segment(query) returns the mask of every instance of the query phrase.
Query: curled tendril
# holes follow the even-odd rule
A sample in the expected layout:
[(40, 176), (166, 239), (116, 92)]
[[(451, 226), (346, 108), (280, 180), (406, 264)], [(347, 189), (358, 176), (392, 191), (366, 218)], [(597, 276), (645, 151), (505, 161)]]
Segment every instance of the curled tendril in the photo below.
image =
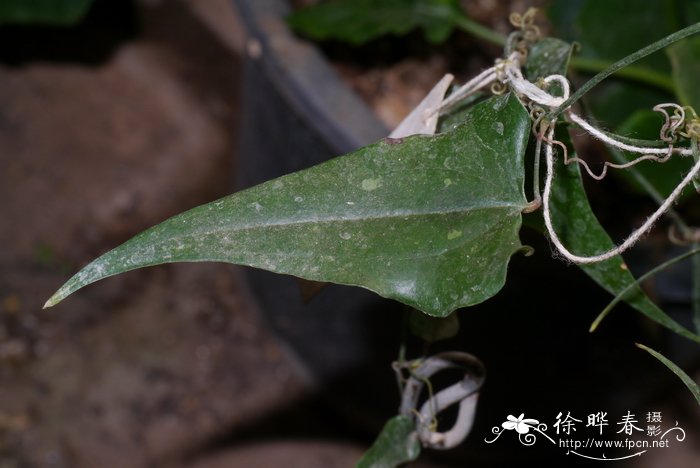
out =
[[(677, 134), (684, 124), (685, 118), (685, 111), (680, 105), (673, 103), (664, 103), (653, 106), (653, 110), (663, 114), (665, 121), (660, 130), (660, 139), (670, 144), (672, 144), (676, 142), (678, 138)], [(667, 112), (667, 108), (673, 109), (673, 115), (671, 115)]]
[(661, 163), (666, 162), (673, 154), (673, 147), (671, 146), (666, 154), (662, 156), (650, 155), (645, 155), (623, 164), (618, 164), (607, 161), (604, 162), (602, 170), (599, 174), (595, 174), (586, 161), (576, 156), (570, 158), (566, 145), (560, 141), (543, 137), (543, 141), (561, 148), (564, 162), (567, 165), (573, 163), (578, 163), (594, 180), (602, 180), (607, 174), (608, 168), (619, 169), (624, 169), (635, 165), (642, 161), (649, 160), (655, 161)]
[(539, 27), (534, 23), (537, 12), (537, 8), (530, 8), (523, 14), (514, 12), (509, 15), (509, 20), (513, 26), (520, 29), (518, 40), (515, 44), (515, 49), (526, 56), (530, 45), (540, 40), (541, 34)]
[(517, 12), (514, 12), (509, 15), (509, 20), (513, 26), (519, 28), (525, 33), (529, 31), (537, 31), (539, 34), (539, 28), (535, 24), (535, 19), (537, 12), (537, 8), (530, 7), (523, 15)]
[(695, 140), (700, 140), (700, 118), (694, 118), (687, 121), (685, 127), (684, 131), (680, 133), (684, 137)]
[(690, 227), (683, 229), (679, 231), (675, 224), (672, 224), (669, 228), (668, 233), (668, 237), (671, 243), (681, 246), (687, 246), (695, 244), (700, 243), (700, 228), (694, 227)]
[(532, 102), (528, 103), (529, 116), (533, 124), (531, 128), (535, 136), (537, 136), (541, 133), (540, 123), (545, 116), (546, 116), (547, 112), (543, 107), (531, 101)]
[[(665, 121), (660, 131), (660, 139), (669, 143), (674, 143), (678, 140), (678, 136), (696, 140), (700, 139), (700, 119), (694, 109), (689, 106), (683, 106), (673, 103), (663, 103), (654, 107), (653, 110), (661, 112), (664, 116)], [(667, 112), (667, 108), (673, 109), (673, 114), (671, 115)]]
[(492, 83), (490, 90), (491, 88), (491, 92), (495, 95), (500, 95), (504, 94), (507, 90), (507, 86), (503, 83), (499, 81)]
[(493, 82), (490, 88), (491, 92), (495, 95), (501, 95), (505, 93), (508, 89), (506, 84), (507, 80), (507, 73), (506, 71), (507, 67), (512, 65), (511, 59), (497, 59), (494, 67), (496, 80)]

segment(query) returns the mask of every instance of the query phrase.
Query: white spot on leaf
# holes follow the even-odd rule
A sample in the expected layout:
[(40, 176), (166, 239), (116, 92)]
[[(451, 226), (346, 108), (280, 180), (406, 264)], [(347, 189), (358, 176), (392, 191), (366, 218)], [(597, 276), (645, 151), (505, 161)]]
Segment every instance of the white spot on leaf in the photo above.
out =
[(367, 191), (371, 191), (375, 190), (379, 188), (383, 185), (381, 177), (377, 178), (364, 179), (361, 183), (361, 186), (363, 190)]
[(498, 134), (502, 136), (504, 133), (504, 124), (501, 122), (496, 122), (494, 125), (494, 129)]

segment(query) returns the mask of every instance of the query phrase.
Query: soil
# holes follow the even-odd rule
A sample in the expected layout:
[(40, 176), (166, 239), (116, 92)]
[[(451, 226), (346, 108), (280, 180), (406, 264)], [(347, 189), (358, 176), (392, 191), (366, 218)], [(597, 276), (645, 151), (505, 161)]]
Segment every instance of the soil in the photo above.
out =
[[(455, 83), (463, 83), (484, 69), (493, 65), (493, 60), (502, 54), (500, 47), (475, 38), (457, 29), (444, 44), (427, 43), (421, 32), (417, 31), (405, 37), (392, 37), (380, 38), (360, 47), (349, 46), (331, 41), (320, 45), (341, 76), (376, 113), (388, 128), (395, 128), (403, 119), (423, 98), (434, 85), (447, 73), (455, 74)], [(546, 0), (511, 0), (506, 2), (490, 0), (469, 1), (464, 0), (460, 3), (470, 18), (507, 36), (514, 29), (508, 20), (510, 12), (525, 12), (529, 7), (542, 8)], [(305, 0), (291, 3), (299, 7), (312, 4), (317, 2)], [(540, 25), (545, 34), (548, 28), (540, 16)]]
[[(215, 264), (165, 266), (119, 276), (84, 290), (54, 309), (41, 310), (42, 302), (81, 265), (140, 231), (180, 211), (231, 192), (240, 65), (236, 52), (223, 45), (181, 1), (157, 5), (137, 4), (119, 14), (126, 29), (94, 45), (84, 33), (82, 46), (61, 56), (39, 45), (7, 59), (0, 69), (0, 190), (2, 227), (0, 237), (0, 367), (0, 467), (114, 467), (167, 466), (186, 457), (193, 460), (219, 436), (264, 417), (309, 394), (313, 382), (302, 365), (266, 327), (236, 268)], [(98, 30), (114, 5), (99, 2), (86, 23)], [(27, 32), (13, 28), (3, 30), (4, 43), (14, 43)], [(50, 39), (57, 44), (80, 31), (51, 31)]]

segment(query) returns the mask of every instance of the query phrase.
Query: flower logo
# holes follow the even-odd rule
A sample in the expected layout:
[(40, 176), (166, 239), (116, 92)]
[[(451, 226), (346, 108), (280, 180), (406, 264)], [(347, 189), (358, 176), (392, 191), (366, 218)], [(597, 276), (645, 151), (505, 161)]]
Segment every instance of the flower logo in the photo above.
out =
[(515, 430), (518, 434), (518, 438), (521, 443), (526, 446), (531, 446), (537, 441), (537, 435), (532, 432), (538, 433), (548, 439), (551, 443), (556, 444), (556, 442), (543, 431), (547, 431), (547, 425), (535, 419), (526, 419), (523, 412), (517, 418), (512, 415), (508, 415), (505, 422), (502, 423), (501, 426), (493, 426), (491, 432), (496, 436), (491, 440), (483, 439), (488, 443), (492, 443), (499, 438), (503, 432)]
[(507, 415), (507, 421), (502, 423), (502, 427), (506, 430), (511, 430), (515, 429), (519, 434), (527, 434), (531, 428), (536, 428), (540, 421), (533, 419), (524, 419), (524, 413), (521, 413), (517, 418), (512, 415)]

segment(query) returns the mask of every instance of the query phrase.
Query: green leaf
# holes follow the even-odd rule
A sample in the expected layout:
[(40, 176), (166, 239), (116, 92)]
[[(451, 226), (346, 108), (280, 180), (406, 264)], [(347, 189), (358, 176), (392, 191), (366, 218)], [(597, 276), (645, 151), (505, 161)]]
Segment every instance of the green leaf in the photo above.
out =
[(448, 37), (454, 28), (465, 16), (459, 4), (459, 0), (337, 0), (305, 8), (297, 11), (288, 17), (288, 23), (296, 31), (317, 40), (335, 39), (358, 45), (385, 35), (404, 35), (418, 28), (423, 29), (426, 39), (433, 43), (442, 42)]
[(654, 350), (644, 345), (637, 343), (637, 347), (646, 351), (657, 359), (667, 367), (679, 377), (692, 393), (699, 405), (700, 405), (700, 386), (686, 373), (671, 361), (661, 354)]
[[(585, 57), (615, 60), (630, 54), (667, 35), (681, 28), (673, 13), (672, 3), (676, 0), (660, 0), (645, 3), (643, 8), (633, 8), (628, 0), (554, 0), (550, 5), (549, 16), (554, 25), (558, 36), (571, 42), (577, 42), (581, 45), (580, 54)], [(646, 59), (638, 65), (658, 70), (669, 70), (668, 60), (660, 53)]]
[(439, 117), (436, 131), (439, 133), (446, 133), (455, 129), (465, 122), (475, 102), (484, 98), (485, 93), (481, 92), (477, 92), (467, 97), (447, 113)]
[[(692, 249), (655, 267), (642, 275), (617, 293), (614, 298), (603, 310), (594, 321), (590, 329), (594, 330), (597, 326), (619, 302), (626, 299), (629, 292), (635, 290), (644, 281), (674, 265), (679, 262), (692, 256), (695, 263), (700, 249)], [(689, 331), (672, 320), (668, 317), (660, 317), (666, 322), (666, 326), (681, 335), (700, 344), (700, 336)]]
[(572, 51), (572, 45), (559, 39), (546, 37), (541, 39), (532, 46), (528, 54), (528, 59), (524, 69), (524, 74), (527, 79), (533, 82), (553, 74), (560, 74), (565, 75), (567, 70)]
[[(678, 156), (674, 156), (665, 163), (659, 163), (651, 161), (641, 163), (633, 167), (666, 199), (678, 184), (683, 174), (687, 173), (693, 164), (691, 159)], [(657, 140), (659, 136), (659, 131), (664, 122), (660, 113), (649, 110), (638, 110), (632, 114), (619, 126), (617, 133), (639, 139)], [(616, 170), (611, 173), (626, 180), (640, 193), (646, 193), (629, 170)], [(685, 191), (681, 196), (680, 200), (688, 199), (693, 193), (689, 191)], [(630, 160), (638, 155), (627, 156), (626, 161)]]
[(392, 468), (404, 463), (412, 461), (418, 458), (421, 448), (415, 429), (415, 424), (410, 416), (398, 415), (388, 421), (385, 425), (382, 431), (372, 446), (363, 456), (357, 464), (357, 468)]
[[(578, 255), (593, 255), (613, 248), (614, 244), (604, 229), (599, 223), (589, 205), (583, 185), (578, 164), (565, 165), (560, 161), (556, 164), (551, 203), (552, 220), (555, 229), (563, 243), (567, 248)], [(629, 271), (621, 256), (618, 255), (606, 261), (587, 265), (578, 265), (581, 269), (606, 290), (614, 295), (624, 292), (627, 287), (636, 281)], [(681, 335), (697, 342), (698, 338), (672, 319), (650, 300), (636, 284), (625, 296), (625, 301), (630, 305), (651, 319)]]
[(79, 21), (87, 12), (93, 0), (2, 0), (0, 3), (0, 23), (32, 23), (66, 25), (70, 25)]
[[(550, 208), (554, 227), (566, 247), (580, 255), (593, 254), (608, 250), (614, 246), (612, 241), (598, 221), (591, 208), (582, 182), (580, 170), (577, 164), (564, 165), (560, 160), (555, 167), (555, 176)], [(555, 73), (564, 74), (571, 49), (570, 45), (565, 42), (557, 40), (543, 40), (539, 46), (531, 49), (526, 70), (528, 78), (532, 80)], [(620, 293), (636, 281), (620, 256), (618, 256), (604, 262), (579, 266), (598, 284), (613, 295)], [(625, 297), (626, 302), (655, 321), (691, 339), (696, 339), (693, 335), (670, 318), (649, 299), (638, 286), (635, 285)], [(560, 133), (558, 139), (570, 145), (568, 135)], [(531, 223), (536, 229), (539, 223)]]
[(675, 44), (667, 49), (667, 54), (671, 61), (673, 73), (673, 77), (676, 87), (678, 96), (682, 104), (692, 106), (696, 111), (700, 111), (700, 89), (697, 80), (700, 75), (700, 36), (686, 39)]
[[(549, 10), (550, 18), (559, 36), (571, 41), (575, 41), (581, 46), (576, 58), (578, 64), (604, 64), (608, 61), (615, 61), (643, 49), (652, 42), (665, 37), (680, 28), (673, 8), (675, 0), (661, 0), (645, 4), (643, 8), (631, 8), (628, 0), (555, 0)], [(629, 81), (613, 80), (599, 84), (595, 89), (586, 92), (586, 103), (598, 119), (610, 128), (615, 128), (633, 112), (641, 108), (649, 108), (660, 102), (665, 102), (674, 99), (668, 89), (672, 81), (670, 75), (670, 62), (664, 54), (654, 53), (624, 67), (619, 73), (648, 84), (633, 83)], [(580, 97), (577, 92), (571, 95), (576, 99)], [(566, 102), (568, 107), (573, 102)], [(582, 86), (578, 91), (584, 91)]]
[(83, 286), (112, 275), (142, 267), (177, 261), (222, 261), (252, 266), (308, 279), (362, 286), (436, 316), (445, 316), (457, 308), (476, 304), (496, 294), (504, 285), (509, 257), (521, 248), (518, 234), (521, 223), (521, 212), (526, 203), (523, 186), (523, 157), (531, 127), (528, 113), (515, 96), (507, 95), (486, 100), (473, 108), (466, 123), (451, 132), (431, 137), (420, 136), (383, 141), (317, 166), (260, 185), (178, 215), (146, 231), (89, 264), (74, 276), (46, 304), (50, 307)]
[[(524, 75), (529, 81), (534, 82), (553, 74), (566, 75), (573, 48), (570, 43), (554, 38), (544, 38), (533, 44), (529, 51), (527, 63), (524, 68)], [(556, 82), (553, 87), (549, 90), (550, 94), (558, 96), (563, 96), (563, 90)]]

